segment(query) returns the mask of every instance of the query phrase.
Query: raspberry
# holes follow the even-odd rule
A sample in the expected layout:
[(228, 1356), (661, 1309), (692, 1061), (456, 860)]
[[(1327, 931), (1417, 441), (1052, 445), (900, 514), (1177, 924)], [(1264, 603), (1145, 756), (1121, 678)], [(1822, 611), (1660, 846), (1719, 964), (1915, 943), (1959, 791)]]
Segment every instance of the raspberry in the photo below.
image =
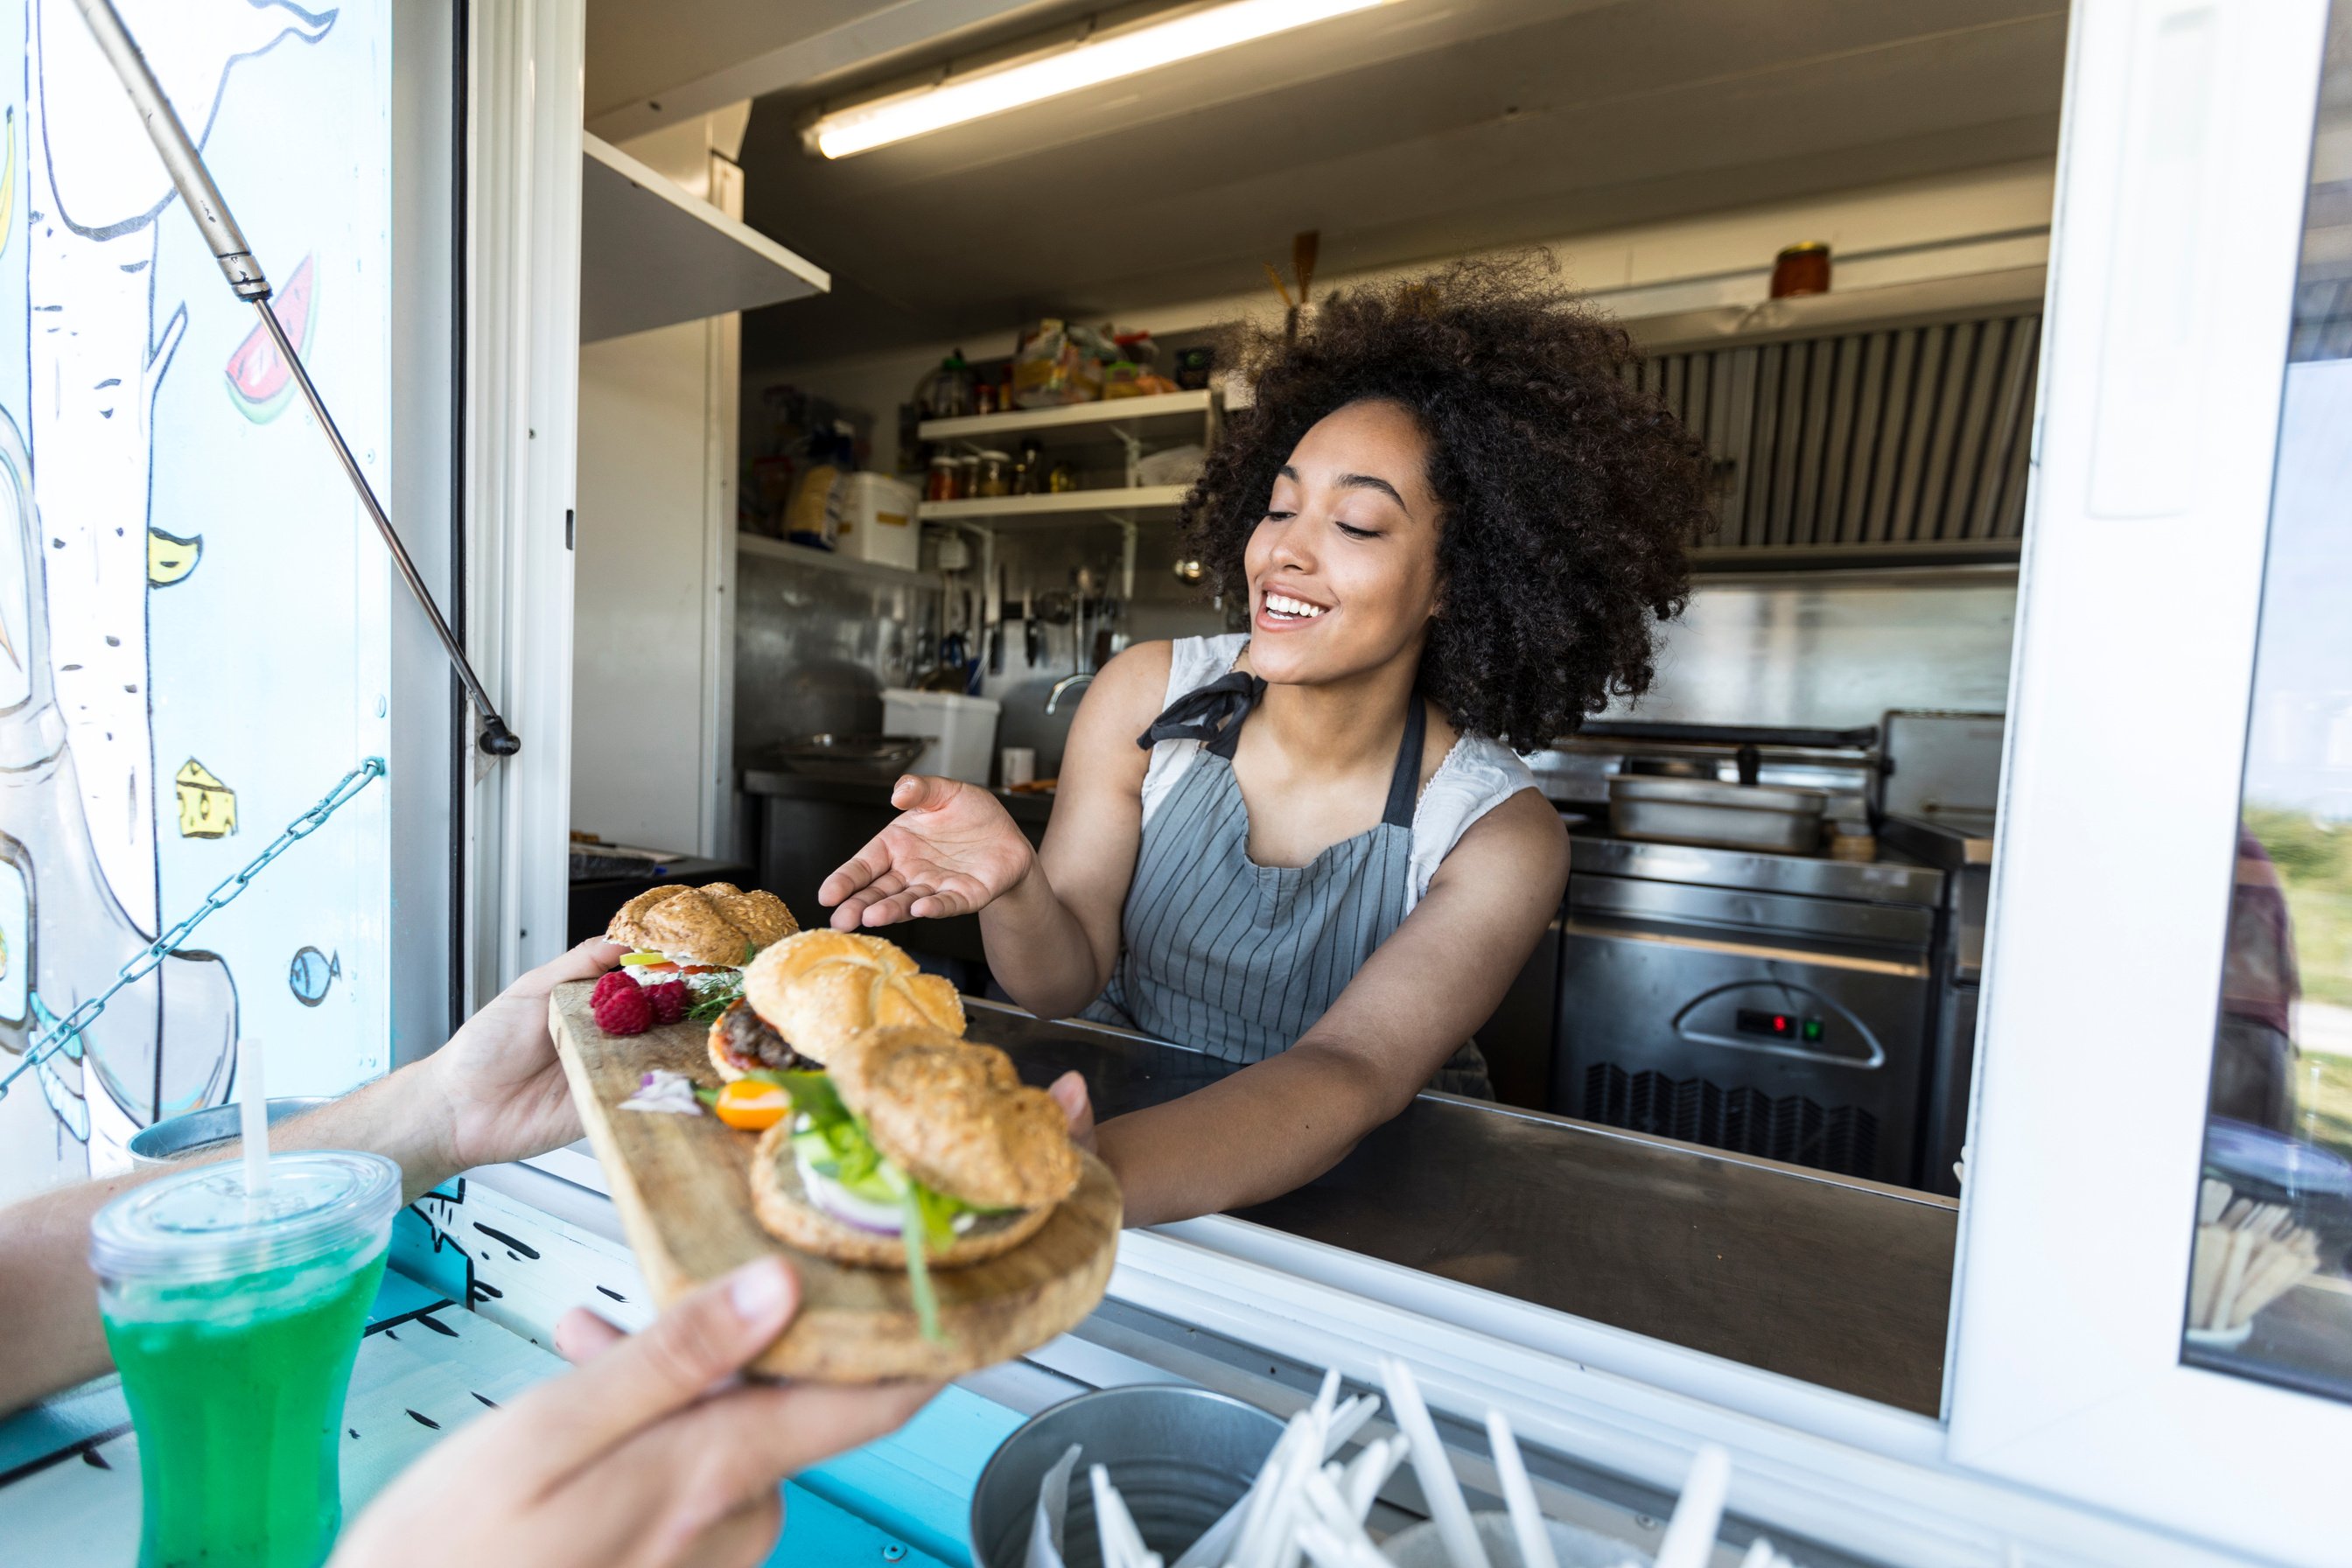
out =
[(602, 995), (592, 994), (592, 1012), (597, 1025), (610, 1036), (634, 1036), (645, 1032), (654, 1021), (654, 1008), (643, 989), (625, 981), (621, 988)]
[(685, 1018), (690, 1005), (689, 989), (684, 980), (674, 980), (643, 988), (644, 994), (650, 1003), (655, 1022), (665, 1025), (678, 1023)]
[(619, 991), (636, 989), (636, 984), (624, 969), (615, 969), (608, 972), (598, 980), (592, 993), (592, 1005), (601, 1003), (608, 996)]

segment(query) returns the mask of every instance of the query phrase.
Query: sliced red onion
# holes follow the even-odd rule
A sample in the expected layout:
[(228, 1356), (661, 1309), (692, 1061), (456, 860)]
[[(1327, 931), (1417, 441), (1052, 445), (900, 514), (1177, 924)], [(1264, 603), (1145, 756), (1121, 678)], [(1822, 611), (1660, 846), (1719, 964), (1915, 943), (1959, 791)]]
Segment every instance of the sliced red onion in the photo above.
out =
[(817, 1171), (795, 1151), (795, 1166), (813, 1205), (827, 1215), (858, 1231), (875, 1235), (895, 1237), (902, 1234), (901, 1212), (897, 1205), (878, 1203), (853, 1194), (832, 1178)]
[(642, 1074), (639, 1089), (621, 1103), (621, 1108), (637, 1110), (697, 1115), (702, 1114), (702, 1108), (695, 1096), (693, 1080), (686, 1073), (667, 1069), (652, 1069)]

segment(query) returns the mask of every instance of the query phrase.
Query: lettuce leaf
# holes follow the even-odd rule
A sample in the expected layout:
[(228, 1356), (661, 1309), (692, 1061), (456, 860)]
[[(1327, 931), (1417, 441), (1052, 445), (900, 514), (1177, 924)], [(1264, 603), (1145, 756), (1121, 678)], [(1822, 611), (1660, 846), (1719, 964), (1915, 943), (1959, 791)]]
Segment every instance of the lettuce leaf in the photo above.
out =
[(955, 1220), (963, 1214), (985, 1212), (914, 1180), (874, 1146), (863, 1121), (842, 1102), (828, 1074), (819, 1071), (779, 1072), (759, 1068), (745, 1076), (781, 1086), (792, 1100), (795, 1117), (806, 1117), (807, 1126), (793, 1134), (793, 1152), (817, 1171), (862, 1198), (900, 1205), (909, 1287), (924, 1338), (937, 1343), (946, 1340), (938, 1321), (936, 1295), (928, 1270), (928, 1254), (946, 1249), (955, 1241)]

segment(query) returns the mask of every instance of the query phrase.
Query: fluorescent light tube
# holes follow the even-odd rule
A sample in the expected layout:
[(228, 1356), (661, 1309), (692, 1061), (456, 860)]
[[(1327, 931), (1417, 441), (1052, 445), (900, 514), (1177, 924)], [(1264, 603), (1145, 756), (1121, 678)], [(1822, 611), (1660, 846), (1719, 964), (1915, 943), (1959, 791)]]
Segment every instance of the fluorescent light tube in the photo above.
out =
[(1098, 38), (1082, 41), (1060, 51), (824, 115), (804, 133), (807, 143), (828, 158), (841, 158), (1385, 3), (1381, 0), (1231, 0)]

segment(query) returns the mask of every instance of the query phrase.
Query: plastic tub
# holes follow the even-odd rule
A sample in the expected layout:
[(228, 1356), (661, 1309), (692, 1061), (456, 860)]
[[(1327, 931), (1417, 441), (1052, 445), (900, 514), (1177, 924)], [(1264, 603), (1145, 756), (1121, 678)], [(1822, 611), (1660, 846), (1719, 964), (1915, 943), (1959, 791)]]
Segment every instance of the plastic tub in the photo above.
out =
[(839, 477), (839, 521), (834, 547), (845, 556), (913, 571), (919, 569), (920, 530), (917, 521), (918, 494), (913, 487), (885, 474), (859, 471)]
[(887, 688), (883, 692), (885, 731), (894, 735), (924, 738), (928, 743), (909, 766), (909, 772), (944, 776), (985, 786), (989, 783), (1000, 705), (996, 700), (954, 693)]

